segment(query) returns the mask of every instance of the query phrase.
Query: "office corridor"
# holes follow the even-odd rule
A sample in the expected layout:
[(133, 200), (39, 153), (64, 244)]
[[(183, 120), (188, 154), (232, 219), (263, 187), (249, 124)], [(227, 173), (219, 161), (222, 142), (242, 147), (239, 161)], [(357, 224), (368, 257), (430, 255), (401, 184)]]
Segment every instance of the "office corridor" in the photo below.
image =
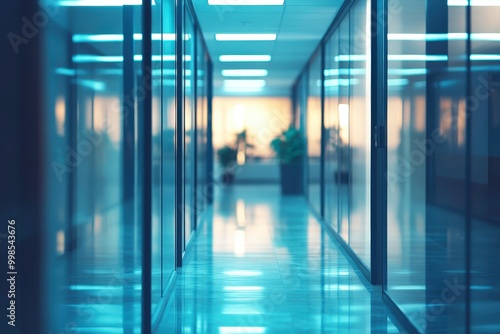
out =
[(241, 186), (217, 189), (214, 208), (206, 213), (182, 268), (178, 269), (178, 278), (170, 301), (160, 322), (158, 333), (373, 333), (400, 333), (389, 318), (381, 298), (381, 291), (366, 287), (353, 266), (311, 212), (304, 197), (281, 197), (278, 186)]

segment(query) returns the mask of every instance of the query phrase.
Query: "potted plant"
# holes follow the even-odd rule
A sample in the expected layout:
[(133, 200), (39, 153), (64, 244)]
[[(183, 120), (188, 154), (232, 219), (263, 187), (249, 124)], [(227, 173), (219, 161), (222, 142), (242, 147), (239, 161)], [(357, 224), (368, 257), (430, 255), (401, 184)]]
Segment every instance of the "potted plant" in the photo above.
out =
[(301, 133), (292, 126), (291, 126), (271, 141), (271, 147), (279, 160), (280, 164), (281, 184), (281, 190), (283, 195), (296, 194), (303, 194), (303, 165), (304, 143)]
[(229, 145), (227, 145), (217, 150), (217, 154), (219, 162), (223, 168), (223, 172), (221, 178), (223, 183), (228, 184), (232, 184), (234, 181), (234, 174), (233, 167), (236, 163), (237, 155), (237, 150)]

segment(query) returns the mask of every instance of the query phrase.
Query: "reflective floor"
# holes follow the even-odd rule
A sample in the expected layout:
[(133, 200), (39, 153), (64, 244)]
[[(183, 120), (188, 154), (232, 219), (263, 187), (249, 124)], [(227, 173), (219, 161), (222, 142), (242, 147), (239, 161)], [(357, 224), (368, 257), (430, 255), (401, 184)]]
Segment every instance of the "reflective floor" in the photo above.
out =
[(381, 291), (364, 283), (352, 265), (311, 213), (303, 197), (280, 197), (278, 186), (236, 186), (232, 188), (219, 189), (213, 211), (208, 211), (185, 261), (184, 267), (179, 271), (176, 285), (159, 327), (159, 333), (400, 333), (388, 317), (388, 313), (381, 299)]

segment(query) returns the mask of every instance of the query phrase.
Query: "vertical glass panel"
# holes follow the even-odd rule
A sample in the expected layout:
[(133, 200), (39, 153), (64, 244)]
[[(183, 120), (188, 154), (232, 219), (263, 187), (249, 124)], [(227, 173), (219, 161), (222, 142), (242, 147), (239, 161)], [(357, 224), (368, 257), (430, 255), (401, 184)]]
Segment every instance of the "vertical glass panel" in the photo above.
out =
[[(163, 264), (162, 270), (163, 274), (162, 287), (165, 288), (175, 268), (175, 187), (175, 135), (176, 113), (175, 82), (175, 61), (168, 60), (175, 54), (175, 41), (169, 36), (174, 36), (175, 32), (175, 5), (173, 1), (162, 1), (162, 9), (163, 13), (162, 22), (162, 30), (164, 34), (162, 41), (162, 54), (166, 57), (162, 64), (163, 71), (162, 76), (162, 115), (161, 119), (162, 127), (162, 190), (163, 236), (163, 248), (162, 252)], [(162, 290), (162, 296), (165, 296), (165, 290)]]
[[(308, 144), (307, 131), (307, 107), (308, 85), (308, 71), (305, 71), (301, 76), (299, 82), (299, 86), (298, 105), (300, 113), (299, 112), (300, 117), (299, 122), (300, 129), (304, 137), (305, 147), (306, 149)], [(303, 166), (304, 170), (303, 183), (303, 188), (305, 196), (307, 197), (309, 190), (308, 186), (309, 182), (308, 173), (308, 155), (304, 153)]]
[[(499, 34), (500, 24), (498, 18), (500, 14), (500, 6), (492, 1), (490, 6), (471, 6), (471, 88), (467, 102), (468, 108), (467, 120), (471, 127), (470, 146), (471, 154), (470, 158), (471, 168), (470, 184), (471, 216), (471, 251), (470, 255), (471, 267), (471, 285), (470, 289), (471, 299), (471, 333), (491, 333), (500, 331), (500, 286), (498, 270), (499, 264), (497, 253), (500, 249), (499, 239), (500, 235), (500, 133), (500, 38)], [(461, 126), (466, 118), (458, 118)]]
[(195, 91), (194, 87), (195, 67), (196, 60), (194, 55), (195, 51), (195, 40), (194, 23), (188, 10), (186, 8), (185, 19), (185, 26), (184, 43), (185, 47), (184, 64), (184, 86), (185, 90), (184, 103), (184, 121), (185, 141), (184, 146), (185, 150), (184, 163), (184, 180), (185, 188), (183, 205), (184, 209), (185, 238), (184, 241), (186, 246), (189, 241), (191, 234), (194, 229), (194, 194), (195, 190), (194, 185), (195, 176), (194, 172), (195, 152), (195, 139), (194, 135), (195, 129), (194, 125), (195, 119), (195, 110), (196, 104), (194, 95)]
[[(426, 263), (425, 250), (425, 161), (415, 168), (410, 165), (407, 160), (412, 151), (416, 152), (416, 141), (425, 141), (426, 113), (426, 62), (416, 57), (425, 57), (425, 41), (397, 40), (389, 39), (388, 55), (415, 55), (415, 61), (392, 60), (388, 64), (388, 183), (388, 207), (387, 248), (388, 256), (387, 291), (390, 296), (415, 324), (421, 330), (425, 329), (425, 267)], [(425, 36), (426, 2), (407, 2), (398, 15), (389, 16), (389, 38), (398, 34), (419, 34)]]
[(53, 141), (48, 150), (60, 168), (53, 170), (62, 186), (68, 190), (66, 199), (57, 202), (50, 211), (46, 233), (50, 256), (54, 256), (49, 275), (47, 294), (51, 299), (47, 329), (51, 333), (80, 332), (94, 333), (115, 332), (131, 333), (139, 331), (141, 320), (140, 308), (141, 292), (140, 229), (136, 177), (139, 173), (136, 116), (142, 103), (140, 70), (141, 64), (141, 6), (56, 6), (54, 2), (42, 2), (42, 8), (52, 16), (41, 35), (44, 51), (43, 62), (47, 109), (54, 117), (53, 129), (57, 135), (57, 142)]
[(388, 79), (388, 255), (388, 278), (387, 293), (419, 330), (429, 332), (465, 332), (465, 227), (466, 170), (465, 141), (466, 65), (466, 32), (464, 7), (448, 6), (446, 1), (427, 1), (427, 3), (405, 2), (399, 14), (389, 16)]
[(350, 69), (350, 78), (347, 83), (350, 87), (349, 122), (351, 166), (350, 185), (351, 191), (350, 224), (350, 236), (349, 245), (366, 265), (370, 267), (370, 190), (370, 178), (371, 166), (370, 161), (371, 139), (370, 76), (370, 64), (369, 60), (370, 48), (367, 28), (368, 8), (366, 0), (359, 0), (350, 11), (351, 23), (350, 43), (351, 42), (350, 54), (352, 58)]
[(157, 3), (152, 8), (152, 32), (155, 37), (152, 43), (152, 52), (153, 58), (151, 74), (153, 83), (152, 88), (152, 246), (152, 284), (151, 288), (152, 296), (152, 312), (154, 313), (161, 297), (162, 283), (162, 231), (163, 227), (162, 202), (162, 156), (163, 152), (162, 143), (162, 133), (161, 129), (163, 116), (162, 111), (163, 98), (162, 93), (162, 67), (163, 63), (162, 50), (162, 11), (163, 1)]
[(326, 45), (325, 56), (325, 67), (324, 71), (325, 79), (325, 132), (326, 136), (325, 143), (325, 219), (333, 228), (338, 233), (339, 210), (338, 212), (340, 189), (340, 172), (339, 168), (340, 153), (342, 141), (340, 136), (339, 115), (338, 111), (339, 105), (339, 62), (335, 60), (339, 53), (339, 34), (337, 29), (334, 33)]
[(320, 167), (321, 145), (321, 59), (321, 52), (319, 52), (312, 62), (309, 68), (309, 86), (307, 102), (307, 141), (308, 163), (308, 196), (309, 202), (319, 214), (321, 209), (320, 178)]
[(207, 115), (207, 108), (206, 104), (207, 100), (206, 65), (206, 53), (201, 33), (197, 33), (197, 52), (196, 56), (197, 68), (197, 86), (196, 97), (197, 101), (196, 106), (196, 127), (197, 163), (196, 169), (197, 185), (195, 201), (198, 222), (207, 202), (206, 193), (206, 137)]
[(338, 232), (348, 245), (350, 238), (350, 190), (351, 168), (351, 159), (349, 147), (350, 143), (350, 71), (351, 59), (350, 55), (351, 51), (350, 34), (350, 19), (348, 14), (343, 20), (339, 28), (339, 54), (335, 56), (339, 67), (339, 83), (338, 81), (339, 95), (338, 113), (339, 135), (338, 141), (339, 149), (339, 165), (337, 177), (340, 186), (339, 197), (339, 223)]

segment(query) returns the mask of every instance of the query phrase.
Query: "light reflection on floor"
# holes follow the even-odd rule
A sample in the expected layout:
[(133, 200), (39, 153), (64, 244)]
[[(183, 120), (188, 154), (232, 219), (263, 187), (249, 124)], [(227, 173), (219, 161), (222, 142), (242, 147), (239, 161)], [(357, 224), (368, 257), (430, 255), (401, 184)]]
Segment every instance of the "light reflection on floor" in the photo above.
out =
[(311, 213), (303, 197), (280, 197), (278, 188), (273, 186), (236, 186), (219, 190), (213, 211), (206, 215), (184, 267), (180, 269), (174, 293), (162, 319), (158, 332), (163, 333), (400, 333), (387, 317), (387, 311), (381, 299), (381, 291), (375, 288), (367, 289), (347, 260)]

